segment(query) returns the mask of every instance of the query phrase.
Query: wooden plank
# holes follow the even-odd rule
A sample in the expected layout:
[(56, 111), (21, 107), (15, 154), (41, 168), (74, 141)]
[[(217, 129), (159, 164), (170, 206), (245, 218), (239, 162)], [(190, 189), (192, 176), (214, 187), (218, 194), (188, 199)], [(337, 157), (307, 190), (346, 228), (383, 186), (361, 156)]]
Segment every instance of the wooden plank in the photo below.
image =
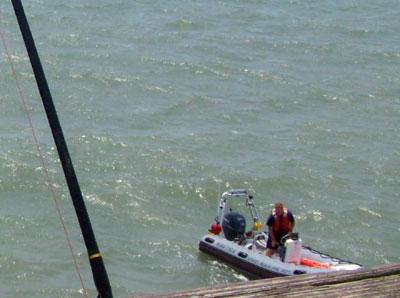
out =
[(355, 271), (343, 271), (328, 273), (301, 275), (251, 281), (186, 290), (175, 292), (140, 296), (141, 298), (168, 297), (256, 297), (319, 297), (395, 297), (400, 297), (400, 263), (369, 268), (365, 268)]

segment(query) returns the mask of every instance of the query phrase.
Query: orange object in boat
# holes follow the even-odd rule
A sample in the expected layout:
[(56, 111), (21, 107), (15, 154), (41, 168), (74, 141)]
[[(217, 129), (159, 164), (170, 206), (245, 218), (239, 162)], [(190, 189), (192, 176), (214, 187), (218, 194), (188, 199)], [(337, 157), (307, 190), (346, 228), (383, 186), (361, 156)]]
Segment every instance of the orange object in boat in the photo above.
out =
[(313, 267), (328, 268), (332, 267), (330, 265), (325, 263), (321, 263), (317, 261), (310, 259), (301, 257), (300, 264), (303, 265)]

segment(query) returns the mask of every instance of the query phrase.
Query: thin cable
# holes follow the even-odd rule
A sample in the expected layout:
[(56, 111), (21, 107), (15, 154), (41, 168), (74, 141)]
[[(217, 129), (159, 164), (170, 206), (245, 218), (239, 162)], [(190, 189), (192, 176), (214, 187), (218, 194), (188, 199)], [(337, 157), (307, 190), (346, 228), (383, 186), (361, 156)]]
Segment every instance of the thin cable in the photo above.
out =
[(0, 31), (1, 39), (8, 59), (11, 70), (18, 89), (19, 93), (31, 130), (37, 149), (46, 178), (53, 200), (54, 201), (59, 218), (62, 225), (68, 246), (73, 259), (74, 264), (81, 283), (84, 295), (88, 298), (88, 295), (85, 287), (83, 281), (75, 256), (67, 230), (64, 222), (54, 190), (44, 160), (35, 131), (33, 125), (26, 103), (23, 95), (22, 90), (13, 65), (12, 60), (5, 42), (4, 36), (1, 30)]

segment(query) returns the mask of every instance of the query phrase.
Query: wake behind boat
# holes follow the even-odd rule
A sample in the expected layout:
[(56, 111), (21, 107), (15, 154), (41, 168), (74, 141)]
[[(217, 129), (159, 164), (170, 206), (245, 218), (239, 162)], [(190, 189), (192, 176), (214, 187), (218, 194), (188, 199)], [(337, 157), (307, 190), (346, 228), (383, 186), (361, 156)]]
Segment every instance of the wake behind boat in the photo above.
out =
[[(337, 271), (344, 270), (356, 270), (363, 267), (359, 264), (347, 261), (324, 254), (302, 244), (302, 241), (295, 232), (290, 236), (282, 238), (280, 247), (277, 250), (270, 258), (265, 255), (268, 233), (261, 230), (262, 225), (259, 219), (254, 201), (252, 196), (247, 194), (247, 190), (242, 189), (226, 191), (219, 199), (217, 215), (207, 234), (200, 239), (199, 246), (200, 250), (225, 262), (247, 275), (257, 278), (261, 278)], [(249, 209), (253, 224), (252, 229), (246, 232), (246, 219), (242, 214), (231, 211), (226, 213), (225, 209), (228, 198), (241, 198)]]

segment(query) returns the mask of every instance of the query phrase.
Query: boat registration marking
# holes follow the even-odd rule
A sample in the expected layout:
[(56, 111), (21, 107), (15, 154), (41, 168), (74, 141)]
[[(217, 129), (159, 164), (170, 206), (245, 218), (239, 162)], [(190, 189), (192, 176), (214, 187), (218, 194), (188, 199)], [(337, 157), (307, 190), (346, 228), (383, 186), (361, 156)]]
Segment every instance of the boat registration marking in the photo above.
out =
[(216, 245), (217, 246), (222, 249), (231, 253), (234, 254), (236, 253), (236, 249), (222, 243), (217, 242)]
[(280, 268), (276, 266), (272, 266), (260, 260), (255, 258), (250, 257), (246, 259), (248, 260), (248, 261), (254, 264), (264, 268), (270, 271), (272, 271), (286, 275), (291, 275), (291, 270)]
[[(292, 275), (292, 271), (287, 269), (281, 268), (267, 264), (267, 263), (258, 259), (257, 259), (250, 256), (245, 260), (248, 262), (271, 271), (284, 275)], [(218, 242), (214, 245), (225, 251), (231, 254), (235, 255), (238, 250), (230, 246), (220, 242)]]

